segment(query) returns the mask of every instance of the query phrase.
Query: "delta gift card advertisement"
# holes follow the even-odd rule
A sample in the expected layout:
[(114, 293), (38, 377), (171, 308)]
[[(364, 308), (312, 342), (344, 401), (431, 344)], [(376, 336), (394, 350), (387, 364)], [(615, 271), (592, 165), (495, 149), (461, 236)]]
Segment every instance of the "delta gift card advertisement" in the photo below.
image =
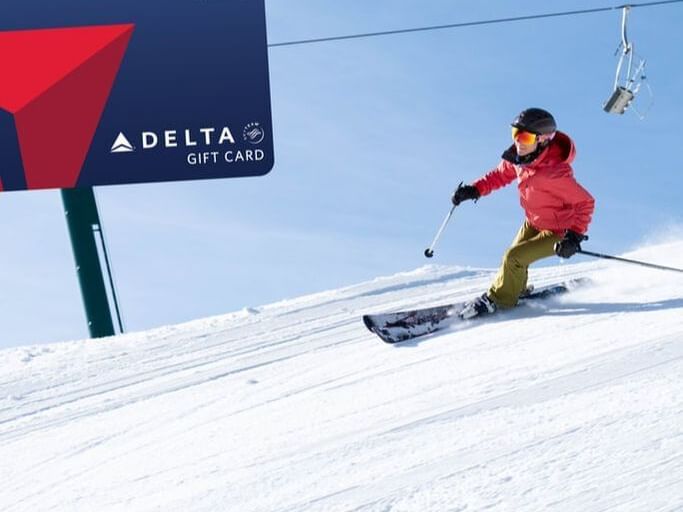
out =
[(266, 175), (274, 164), (264, 0), (115, 0), (3, 0), (0, 36), (0, 190), (13, 190), (90, 187), (101, 185)]

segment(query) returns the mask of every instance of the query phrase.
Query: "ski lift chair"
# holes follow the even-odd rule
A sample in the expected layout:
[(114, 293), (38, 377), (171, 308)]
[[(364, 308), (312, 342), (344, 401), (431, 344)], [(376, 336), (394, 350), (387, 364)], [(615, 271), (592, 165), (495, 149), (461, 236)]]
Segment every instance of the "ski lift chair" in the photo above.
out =
[[(649, 92), (651, 100), (650, 104), (643, 115), (634, 108), (632, 109), (642, 120), (651, 107), (653, 95), (649, 85), (646, 81), (645, 70), (646, 61), (638, 57), (638, 64), (634, 69), (633, 64), (634, 52), (632, 43), (628, 41), (626, 29), (628, 14), (630, 10), (630, 6), (624, 6), (622, 12), (622, 39), (617, 49), (617, 53), (621, 51), (617, 67), (613, 91), (610, 97), (603, 106), (603, 110), (608, 113), (623, 114), (629, 108), (644, 82)], [(626, 68), (623, 66), (625, 61), (627, 62)]]

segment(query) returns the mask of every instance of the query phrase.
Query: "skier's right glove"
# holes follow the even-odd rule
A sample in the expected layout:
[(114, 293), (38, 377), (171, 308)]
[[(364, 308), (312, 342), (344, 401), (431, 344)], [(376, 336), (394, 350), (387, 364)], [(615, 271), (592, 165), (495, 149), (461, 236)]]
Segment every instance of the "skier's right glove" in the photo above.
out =
[(588, 237), (570, 230), (568, 230), (562, 240), (555, 243), (554, 248), (555, 253), (560, 257), (565, 258), (569, 258), (581, 249), (580, 243), (588, 239)]
[(451, 199), (454, 206), (457, 206), (461, 203), (466, 200), (478, 200), (481, 195), (476, 187), (471, 185), (463, 185), (462, 182), (454, 192)]

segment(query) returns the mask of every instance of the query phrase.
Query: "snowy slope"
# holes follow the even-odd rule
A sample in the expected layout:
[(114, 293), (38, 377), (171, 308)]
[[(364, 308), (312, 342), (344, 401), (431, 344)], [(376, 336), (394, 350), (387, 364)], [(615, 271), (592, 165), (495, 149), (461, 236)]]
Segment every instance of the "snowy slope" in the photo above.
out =
[[(494, 270), (431, 266), (351, 287), (176, 326), (104, 340), (11, 349), (0, 352), (0, 510), (7, 512), (46, 511), (523, 511), (682, 511), (683, 499), (683, 276), (584, 258), (581, 262), (532, 271), (533, 282), (543, 284), (573, 276), (592, 276), (595, 285), (566, 296), (529, 305), (484, 322), (398, 346), (386, 345), (364, 329), (360, 314), (463, 300), (486, 289)], [(628, 256), (681, 267), (683, 242), (646, 248)]]

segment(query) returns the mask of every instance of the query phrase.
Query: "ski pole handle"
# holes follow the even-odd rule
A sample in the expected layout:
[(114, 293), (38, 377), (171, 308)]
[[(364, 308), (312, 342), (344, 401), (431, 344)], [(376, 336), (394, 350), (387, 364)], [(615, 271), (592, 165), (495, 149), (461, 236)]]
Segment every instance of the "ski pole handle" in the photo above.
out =
[(437, 233), (429, 248), (427, 248), (424, 252), (425, 257), (429, 258), (433, 257), (434, 253), (434, 248), (436, 244), (441, 236), (453, 213), (456, 207), (454, 204), (450, 210)]
[(603, 254), (597, 253), (581, 250), (577, 253), (598, 258), (612, 260), (633, 264), (649, 268), (676, 272), (683, 273), (683, 269), (675, 268), (634, 260), (619, 257)]

